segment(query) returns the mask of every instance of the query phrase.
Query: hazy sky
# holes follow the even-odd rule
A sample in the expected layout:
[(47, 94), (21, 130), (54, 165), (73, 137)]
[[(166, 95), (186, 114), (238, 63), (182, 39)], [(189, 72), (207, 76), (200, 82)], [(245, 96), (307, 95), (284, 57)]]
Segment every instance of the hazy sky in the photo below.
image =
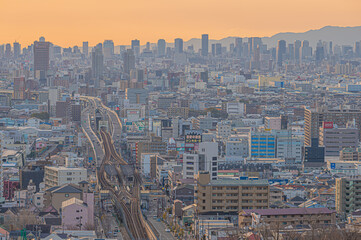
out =
[(199, 37), (203, 33), (208, 33), (211, 39), (218, 39), (230, 36), (270, 36), (279, 32), (301, 32), (322, 27), (327, 25), (340, 26), (361, 26), (361, 18), (360, 14), (361, 0), (228, 0), (0, 0), (0, 43), (14, 42), (16, 40), (24, 45), (32, 42), (43, 35), (47, 40), (65, 47), (69, 46), (80, 45), (82, 41), (89, 41), (91, 46), (106, 39), (112, 39), (116, 45), (123, 44), (130, 44), (130, 39), (140, 38), (142, 46), (147, 41), (156, 42), (160, 37), (172, 42), (177, 36), (187, 40), (194, 37)]

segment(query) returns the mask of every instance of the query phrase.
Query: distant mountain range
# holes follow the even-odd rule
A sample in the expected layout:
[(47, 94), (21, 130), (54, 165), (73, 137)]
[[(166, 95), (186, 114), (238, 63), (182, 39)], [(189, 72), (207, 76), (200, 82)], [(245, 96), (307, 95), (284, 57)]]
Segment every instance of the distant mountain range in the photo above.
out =
[[(320, 29), (310, 30), (306, 32), (298, 33), (286, 32), (288, 33), (280, 33), (276, 34), (271, 37), (263, 37), (262, 41), (270, 47), (276, 46), (278, 40), (284, 40), (288, 43), (292, 43), (296, 40), (308, 40), (313, 48), (314, 48), (319, 40), (324, 41), (332, 41), (334, 45), (350, 45), (354, 46), (355, 41), (361, 41), (361, 26), (351, 27), (326, 26)], [(220, 43), (224, 46), (229, 46), (230, 44), (235, 42), (235, 37), (228, 37), (223, 39), (217, 40), (210, 40), (210, 45), (209, 47), (211, 51), (211, 44), (216, 43)], [(185, 49), (188, 45), (193, 45), (195, 50), (199, 49), (201, 46), (201, 39), (197, 38), (193, 38), (188, 41), (184, 42)]]

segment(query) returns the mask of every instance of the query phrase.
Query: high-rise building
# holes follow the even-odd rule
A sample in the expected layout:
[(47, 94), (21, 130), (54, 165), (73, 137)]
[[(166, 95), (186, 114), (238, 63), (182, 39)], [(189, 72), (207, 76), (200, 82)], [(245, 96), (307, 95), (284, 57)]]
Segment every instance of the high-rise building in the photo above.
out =
[(133, 40), (131, 42), (131, 48), (133, 51), (135, 55), (135, 56), (139, 56), (140, 52), (140, 41), (137, 39)]
[(324, 47), (321, 41), (320, 40), (317, 44), (316, 51), (316, 62), (321, 62), (323, 60), (325, 56), (325, 52)]
[(357, 41), (359, 42), (355, 42), (355, 50), (354, 50), (356, 58), (357, 57), (361, 57), (361, 41)]
[(82, 53), (86, 56), (88, 56), (89, 50), (88, 42), (86, 41), (87, 42), (83, 42), (82, 49)]
[(20, 56), (21, 52), (21, 46), (18, 42), (14, 42), (13, 44), (14, 58), (18, 58)]
[(309, 41), (305, 40), (302, 43), (302, 47), (300, 53), (300, 60), (303, 60), (308, 58), (312, 56), (312, 49), (309, 45)]
[(157, 44), (158, 52), (158, 56), (165, 56), (166, 50), (166, 41), (163, 39), (159, 39)]
[(175, 49), (175, 53), (183, 53), (183, 39), (179, 38), (176, 38), (174, 42)]
[(286, 41), (282, 40), (280, 40), (278, 41), (277, 50), (277, 56), (276, 54), (277, 61), (277, 65), (278, 67), (282, 67), (282, 62), (283, 64), (284, 57), (286, 53)]
[(312, 138), (311, 141), (311, 145), (309, 146), (304, 146), (303, 154), (304, 152), (303, 161), (303, 167), (304, 171), (320, 170), (321, 168), (325, 167), (325, 149), (323, 146), (319, 146), (318, 138)]
[(295, 58), (294, 53), (295, 53), (294, 44), (288, 44), (287, 55), (288, 55), (288, 59), (292, 61), (294, 61), (294, 56)]
[(42, 36), (39, 40), (34, 42), (34, 48), (33, 46), (34, 52), (34, 75), (36, 79), (42, 80), (46, 79), (47, 72), (49, 68), (49, 52), (50, 44), (49, 42), (45, 42), (45, 40)]
[(240, 58), (242, 55), (243, 39), (241, 38), (236, 38), (235, 41), (235, 57)]
[(208, 34), (203, 34), (202, 37), (202, 42), (201, 55), (204, 56), (208, 56), (209, 46), (208, 48), (209, 42), (209, 38)]
[(296, 62), (299, 62), (300, 60), (300, 52), (301, 46), (302, 44), (300, 40), (296, 40), (294, 43), (294, 57)]
[(102, 50), (102, 44), (100, 43), (92, 49), (92, 76), (94, 80), (94, 84), (95, 88), (99, 88), (100, 84), (100, 81), (103, 76), (104, 64), (104, 58)]
[(331, 122), (340, 126), (346, 126), (347, 123), (355, 120), (355, 125), (358, 130), (358, 135), (360, 140), (361, 132), (361, 110), (355, 109), (314, 109), (310, 109), (304, 108), (305, 129), (304, 127), (305, 135), (305, 146), (311, 145), (311, 138), (315, 138), (319, 139), (319, 128), (323, 126), (323, 122)]
[(9, 44), (6, 44), (5, 49), (5, 56), (6, 58), (10, 58), (12, 55), (11, 44), (7, 43)]
[(357, 148), (359, 142), (358, 129), (353, 126), (349, 126), (346, 128), (341, 128), (334, 126), (332, 122), (324, 122), (322, 127), (320, 128), (319, 137), (319, 144), (325, 147), (325, 156), (340, 156), (340, 151), (344, 148)]
[(135, 69), (135, 57), (134, 53), (132, 49), (126, 49), (128, 50), (123, 53), (123, 69), (125, 73), (129, 75), (132, 69)]
[(25, 99), (25, 78), (23, 77), (17, 77), (19, 78), (14, 78), (14, 96), (13, 94), (14, 99), (21, 99), (21, 100)]
[(335, 201), (335, 206), (337, 213), (346, 215), (347, 214), (351, 213), (361, 208), (361, 178), (336, 178)]
[(111, 58), (114, 54), (114, 44), (112, 40), (105, 40), (103, 44), (103, 54), (105, 59), (107, 59)]
[(5, 55), (5, 45), (0, 45), (0, 58), (3, 58)]

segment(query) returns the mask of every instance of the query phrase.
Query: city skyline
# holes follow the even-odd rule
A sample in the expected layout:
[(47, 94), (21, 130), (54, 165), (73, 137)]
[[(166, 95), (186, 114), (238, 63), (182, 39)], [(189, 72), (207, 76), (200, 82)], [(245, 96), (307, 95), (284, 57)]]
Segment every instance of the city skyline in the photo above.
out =
[[(17, 41), (27, 45), (31, 43), (41, 35), (45, 36), (48, 40), (62, 46), (80, 45), (83, 40), (88, 40), (91, 46), (106, 39), (113, 39), (116, 45), (122, 45), (129, 44), (129, 40), (137, 38), (142, 42), (146, 41), (155, 42), (160, 38), (170, 42), (181, 35), (186, 40), (197, 36), (202, 33), (208, 33), (212, 39), (218, 39), (229, 36), (237, 36), (241, 37), (256, 36), (263, 37), (272, 35), (281, 32), (300, 32), (323, 27), (328, 25), (339, 26), (354, 26), (361, 25), (357, 12), (361, 8), (361, 3), (354, 0), (343, 1), (342, 6), (336, 1), (312, 1), (308, 0), (298, 5), (281, 0), (271, 2), (262, 0), (251, 2), (242, 2), (231, 0), (223, 6), (214, 1), (206, 1), (202, 0), (195, 2), (186, 1), (178, 2), (167, 2), (160, 0), (150, 2), (142, 0), (138, 1), (138, 4), (108, 0), (99, 5), (94, 1), (82, 1), (72, 2), (68, 0), (59, 5), (55, 3), (37, 0), (29, 2), (24, 0), (20, 6), (18, 2), (3, 0), (1, 4), (6, 10), (0, 17), (0, 26), (6, 34), (2, 36), (2, 42), (12, 42)], [(347, 11), (347, 14), (341, 14)]]

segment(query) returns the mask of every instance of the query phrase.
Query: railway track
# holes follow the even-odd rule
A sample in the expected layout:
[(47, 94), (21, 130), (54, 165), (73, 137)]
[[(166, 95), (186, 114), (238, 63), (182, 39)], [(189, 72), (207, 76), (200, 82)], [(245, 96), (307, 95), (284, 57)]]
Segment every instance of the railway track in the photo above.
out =
[[(123, 186), (125, 182), (122, 178), (122, 174), (120, 168), (115, 165), (123, 165), (127, 164), (115, 150), (113, 145), (111, 139), (110, 135), (106, 132), (102, 130), (100, 134), (103, 141), (105, 153), (105, 157), (101, 167), (99, 171), (99, 180), (103, 188), (108, 190), (111, 192), (114, 199), (120, 206), (124, 215), (128, 228), (130, 232), (131, 238), (136, 239), (153, 239), (151, 236), (149, 237), (147, 232), (144, 227), (144, 222), (142, 219), (139, 202), (139, 174), (135, 178), (133, 192), (131, 195)], [(114, 189), (106, 178), (105, 175), (104, 165), (106, 164), (110, 164), (114, 166), (117, 171), (119, 179), (119, 193)], [(123, 199), (126, 199), (130, 202), (128, 203)]]

